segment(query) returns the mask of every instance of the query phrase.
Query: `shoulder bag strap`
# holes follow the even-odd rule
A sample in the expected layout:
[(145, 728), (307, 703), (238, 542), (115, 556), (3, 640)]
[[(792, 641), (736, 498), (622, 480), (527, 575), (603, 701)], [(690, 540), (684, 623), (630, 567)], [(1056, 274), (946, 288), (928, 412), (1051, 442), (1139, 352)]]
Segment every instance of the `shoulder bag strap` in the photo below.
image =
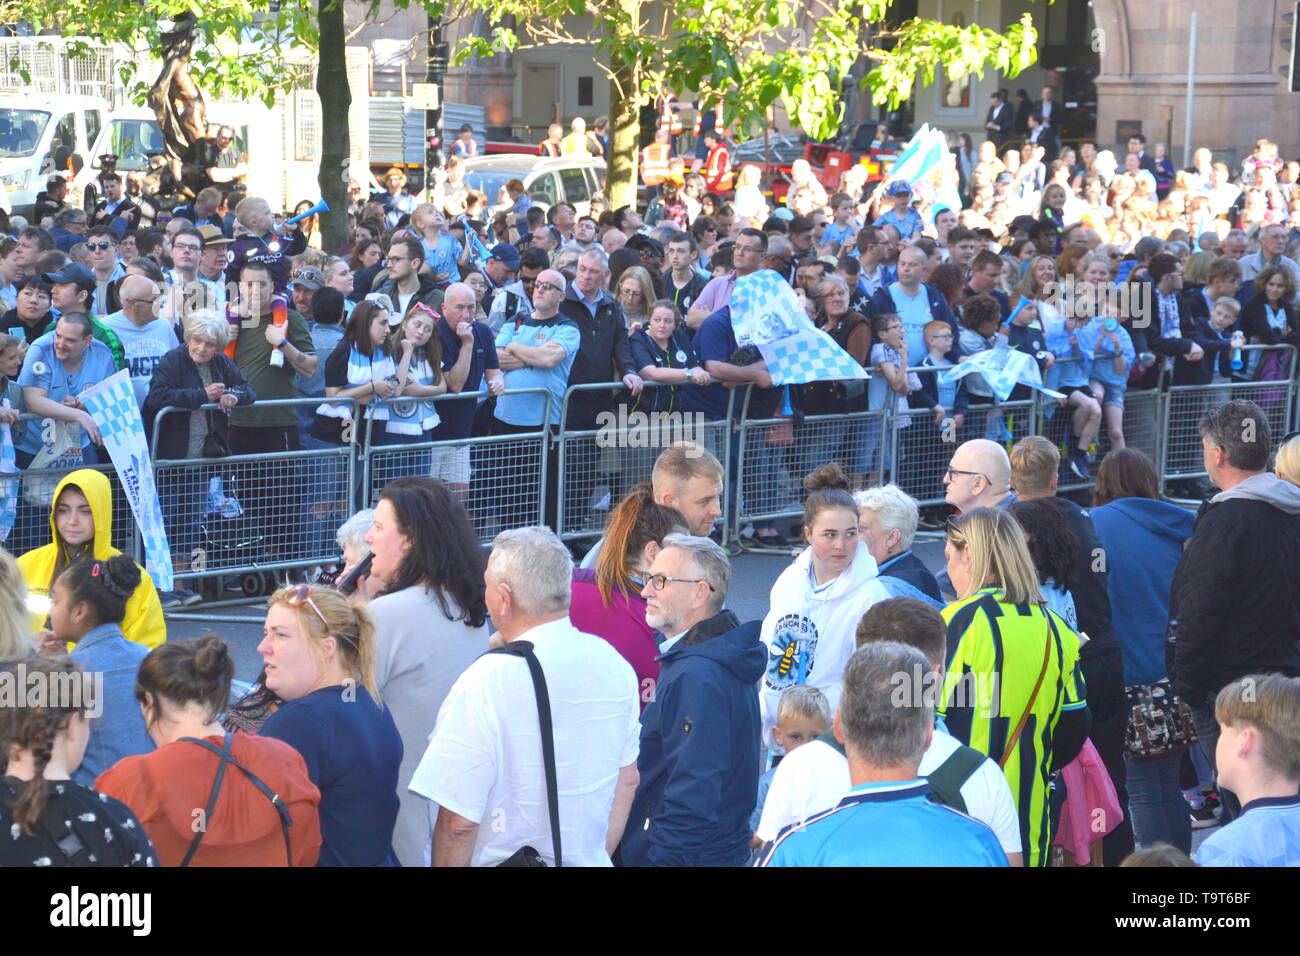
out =
[(1024, 712), (1014, 730), (998, 763), (1000, 768), (1005, 767), (1031, 712), (1044, 679), (1050, 657), (1050, 653), (1053, 635), (1053, 631), (1046, 607), (1042, 608), (1047, 631), (1045, 643), (1044, 658), (1036, 683), (1028, 701)]
[[(230, 754), (234, 734), (227, 731), (224, 748), (219, 749), (205, 740), (190, 737), (180, 738), (182, 741), (194, 743), (221, 757), (221, 762), (205, 816), (205, 826), (210, 822), (226, 764), (234, 764), (249, 780), (274, 806), (280, 818), (286, 853), (287, 865), (293, 867), (292, 849), (289, 828), (292, 824), (291, 815), (284, 803), (270, 788), (264, 781)], [(203, 831), (201, 829), (181, 866), (186, 866), (201, 839)]]
[(524, 658), (528, 665), (534, 688), (539, 720), (547, 791), (547, 799), (555, 865), (562, 866), (560, 825), (558, 801), (558, 790), (552, 719), (548, 692), (543, 670), (534, 652), (533, 645), (526, 641), (515, 641), (486, 653), (508, 654)]
[[(230, 757), (232, 735), (227, 732), (223, 748), (217, 752), (220, 759), (201, 825), (179, 866), (183, 868), (189, 865), (201, 842), (212, 816)], [(181, 740), (198, 744), (208, 749), (216, 750), (204, 742), (195, 738), (181, 738)]]

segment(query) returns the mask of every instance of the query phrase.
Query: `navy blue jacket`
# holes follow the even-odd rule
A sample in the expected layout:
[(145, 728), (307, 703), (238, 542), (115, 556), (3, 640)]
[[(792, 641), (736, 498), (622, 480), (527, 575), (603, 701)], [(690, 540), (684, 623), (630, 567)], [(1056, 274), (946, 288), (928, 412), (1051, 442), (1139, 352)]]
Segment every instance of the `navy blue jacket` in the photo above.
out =
[(910, 549), (884, 562), (879, 569), (879, 575), (897, 578), (909, 584), (937, 601), (942, 601), (942, 595), (935, 576)]
[(638, 768), (640, 779), (620, 848), (620, 862), (628, 866), (741, 866), (748, 859), (751, 834), (749, 819), (755, 806), (760, 767), (761, 724), (756, 686), (766, 667), (767, 651), (760, 638), (761, 621), (741, 623), (732, 612), (727, 611), (700, 623), (660, 657), (661, 671), (654, 698), (643, 713)]

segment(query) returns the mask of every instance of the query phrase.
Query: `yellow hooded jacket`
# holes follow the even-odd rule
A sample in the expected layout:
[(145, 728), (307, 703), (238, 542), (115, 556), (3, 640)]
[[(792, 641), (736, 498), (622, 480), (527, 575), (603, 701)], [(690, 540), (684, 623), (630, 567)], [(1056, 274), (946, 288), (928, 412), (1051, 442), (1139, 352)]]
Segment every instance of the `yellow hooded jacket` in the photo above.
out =
[[(97, 560), (105, 560), (122, 553), (110, 545), (112, 528), (112, 501), (109, 481), (103, 473), (88, 468), (71, 472), (57, 486), (53, 500), (56, 505), (65, 488), (72, 486), (78, 487), (87, 499), (94, 519), (93, 557)], [(166, 639), (166, 630), (159, 597), (149, 574), (141, 567), (141, 582), (127, 603), (121, 629), (126, 638), (151, 648), (161, 645)], [(16, 561), (31, 595), (49, 596), (60, 545), (52, 506), (50, 517), (52, 543), (21, 555)], [(33, 634), (45, 627), (45, 614), (31, 614)]]

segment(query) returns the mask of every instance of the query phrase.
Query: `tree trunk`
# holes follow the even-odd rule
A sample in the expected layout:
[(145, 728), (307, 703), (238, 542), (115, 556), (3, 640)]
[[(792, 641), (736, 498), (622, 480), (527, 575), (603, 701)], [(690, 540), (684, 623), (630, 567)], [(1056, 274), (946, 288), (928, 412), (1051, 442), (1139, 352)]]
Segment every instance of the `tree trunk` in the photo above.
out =
[[(610, 83), (611, 117), (607, 169), (606, 199), (609, 210), (636, 204), (637, 165), (640, 128), (640, 63), (619, 65)], [(630, 20), (630, 30), (635, 36), (640, 30), (640, 8), (642, 0), (617, 0)]]
[(322, 247), (326, 252), (334, 253), (346, 245), (348, 238), (348, 206), (347, 187), (350, 163), (349, 117), (351, 97), (346, 67), (344, 9), (342, 0), (318, 0), (318, 14), (320, 34), (316, 89), (321, 103), (321, 141), (322, 147), (318, 179), (321, 195), (332, 211), (320, 215)]

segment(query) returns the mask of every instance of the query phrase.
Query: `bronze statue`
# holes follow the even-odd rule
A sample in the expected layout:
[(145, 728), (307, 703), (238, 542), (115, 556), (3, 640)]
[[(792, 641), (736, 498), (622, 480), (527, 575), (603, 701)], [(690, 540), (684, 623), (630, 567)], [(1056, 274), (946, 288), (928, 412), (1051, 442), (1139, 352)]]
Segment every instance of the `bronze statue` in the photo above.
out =
[(189, 73), (189, 63), (195, 36), (196, 21), (193, 13), (185, 12), (171, 21), (161, 21), (161, 50), (163, 61), (162, 69), (146, 100), (157, 116), (165, 147), (165, 163), (186, 198), (191, 199), (211, 182), (205, 171), (215, 163), (214, 141), (209, 137), (204, 98)]

